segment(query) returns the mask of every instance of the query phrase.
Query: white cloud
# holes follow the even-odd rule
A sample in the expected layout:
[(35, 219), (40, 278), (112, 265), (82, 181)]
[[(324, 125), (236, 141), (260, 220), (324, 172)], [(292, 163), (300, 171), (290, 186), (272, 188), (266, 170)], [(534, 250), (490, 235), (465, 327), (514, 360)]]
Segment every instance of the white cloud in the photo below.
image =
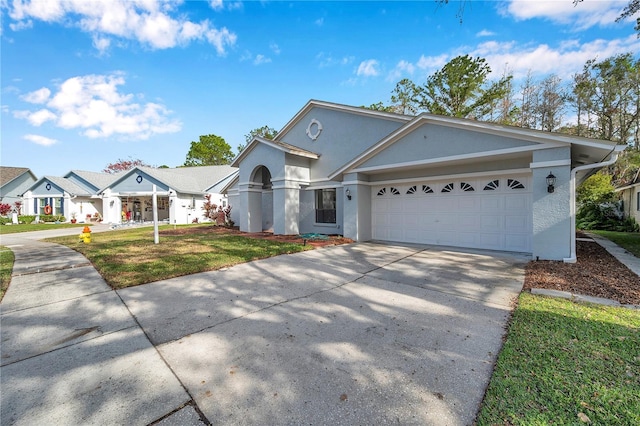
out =
[(624, 39), (608, 40), (599, 39), (586, 43), (580, 43), (574, 40), (568, 40), (555, 47), (544, 44), (527, 46), (520, 46), (512, 42), (505, 43), (489, 42), (481, 44), (473, 51), (469, 53), (473, 56), (479, 56), (486, 59), (494, 73), (501, 73), (506, 65), (513, 73), (515, 78), (525, 77), (530, 70), (533, 75), (541, 76), (555, 74), (564, 79), (569, 79), (574, 74), (581, 71), (585, 63), (591, 59), (602, 60), (618, 54), (640, 51), (640, 40), (633, 34)]
[(315, 25), (320, 27), (323, 26), (324, 22), (324, 18), (319, 18), (314, 21), (314, 23)]
[(41, 109), (27, 115), (26, 118), (32, 125), (38, 127), (47, 121), (51, 121), (56, 119), (56, 115), (48, 109)]
[[(27, 27), (31, 21), (35, 20), (76, 26), (91, 35), (95, 47), (102, 53), (109, 47), (111, 38), (134, 40), (153, 49), (165, 49), (186, 44), (195, 40), (205, 40), (214, 46), (218, 54), (223, 55), (229, 47), (235, 44), (237, 36), (224, 27), (216, 28), (207, 20), (199, 22), (191, 22), (175, 11), (181, 2), (154, 0), (131, 1), (127, 0), (94, 0), (90, 1), (80, 0), (17, 0), (10, 4), (9, 17), (15, 21), (9, 25), (14, 30)], [(213, 6), (218, 2), (209, 2)]]
[(237, 10), (243, 8), (243, 3), (240, 1), (233, 1), (213, 0), (209, 0), (209, 4), (211, 8), (216, 11), (221, 11), (225, 9), (230, 10)]
[(20, 97), (24, 100), (30, 103), (41, 104), (47, 101), (52, 93), (48, 88), (44, 87), (37, 90), (26, 94)]
[(255, 66), (256, 65), (259, 65), (272, 62), (271, 61), (271, 59), (261, 54), (257, 54), (253, 62)]
[(429, 71), (434, 71), (443, 67), (451, 58), (446, 54), (442, 54), (437, 56), (427, 56), (421, 55), (416, 65), (416, 66), (422, 70)]
[(43, 95), (50, 89), (44, 88), (26, 95), (25, 98), (46, 99), (46, 107), (37, 111), (18, 111), (14, 113), (15, 117), (26, 119), (34, 126), (38, 126), (47, 121), (51, 121), (58, 127), (66, 129), (78, 129), (86, 136), (90, 138), (121, 136), (132, 139), (146, 139), (155, 134), (178, 132), (181, 128), (181, 122), (170, 118), (171, 112), (162, 105), (155, 103), (142, 104), (135, 102), (136, 95), (119, 93), (119, 87), (126, 83), (122, 74), (90, 75), (74, 77), (63, 82), (52, 97)]
[(281, 51), (279, 47), (278, 44), (272, 42), (271, 44), (270, 42), (270, 48), (274, 54), (278, 55), (282, 52)]
[(413, 74), (416, 68), (417, 67), (413, 64), (405, 60), (401, 60), (396, 66), (393, 71), (391, 71), (387, 77), (387, 81), (392, 81), (394, 82), (400, 79), (404, 76)]
[(218, 11), (223, 9), (224, 7), (223, 0), (209, 0), (209, 4), (212, 9)]
[(496, 35), (496, 33), (489, 30), (484, 29), (476, 33), (476, 37), (487, 37)]
[(560, 24), (571, 25), (577, 29), (585, 29), (594, 26), (606, 26), (614, 24), (616, 19), (628, 3), (628, 0), (621, 1), (619, 0), (608, 1), (596, 0), (584, 0), (575, 5), (573, 1), (563, 0), (529, 1), (515, 0), (510, 0), (505, 7), (500, 10), (503, 15), (511, 16), (519, 20), (524, 20), (538, 18), (547, 19)]
[(23, 135), (23, 139), (27, 140), (41, 146), (49, 146), (53, 145), (58, 142), (57, 140), (49, 138), (44, 136), (32, 134), (28, 134), (24, 136)]
[(351, 63), (356, 59), (352, 56), (345, 56), (341, 58), (335, 58), (330, 54), (326, 54), (323, 52), (321, 52), (316, 55), (316, 58), (319, 62), (319, 67), (321, 68), (328, 67), (336, 65), (343, 65), (341, 66), (347, 65)]
[(365, 61), (361, 62), (357, 69), (356, 74), (358, 76), (363, 76), (368, 77), (377, 76), (379, 73), (378, 68), (379, 64), (378, 60), (370, 59)]

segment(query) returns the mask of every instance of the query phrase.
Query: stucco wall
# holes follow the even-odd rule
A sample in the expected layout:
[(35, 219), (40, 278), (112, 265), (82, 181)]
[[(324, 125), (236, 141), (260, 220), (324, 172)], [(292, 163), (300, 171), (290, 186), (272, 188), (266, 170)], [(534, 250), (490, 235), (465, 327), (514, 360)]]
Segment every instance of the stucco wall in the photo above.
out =
[[(1, 194), (2, 199), (1, 203), (9, 204), (13, 206), (16, 201), (22, 202), (22, 196), (36, 181), (28, 172), (27, 174), (19, 177), (3, 186)], [(24, 208), (22, 212), (25, 212)]]
[(385, 150), (363, 163), (360, 167), (375, 166), (429, 159), (434, 159), (446, 157), (527, 146), (532, 145), (531, 142), (493, 135), (474, 132), (462, 129), (430, 124), (424, 124), (416, 129), (406, 136), (389, 146)]
[[(390, 133), (404, 124), (404, 121), (397, 121), (384, 118), (374, 117), (316, 107), (310, 110), (289, 132), (282, 136), (282, 141), (321, 155), (319, 159), (312, 161), (311, 180), (323, 179), (340, 167), (380, 140), (381, 137)], [(306, 133), (307, 128), (312, 119), (316, 119), (322, 124), (323, 130), (315, 141), (311, 140)]]
[[(543, 150), (534, 152), (532, 184), (533, 192), (533, 259), (539, 258), (549, 260), (562, 260), (570, 257), (572, 232), (571, 228), (570, 199), (570, 165), (550, 167), (541, 166), (544, 162), (564, 160), (570, 160), (570, 147)], [(557, 179), (554, 192), (548, 194), (547, 189), (546, 178), (549, 173), (555, 175)]]

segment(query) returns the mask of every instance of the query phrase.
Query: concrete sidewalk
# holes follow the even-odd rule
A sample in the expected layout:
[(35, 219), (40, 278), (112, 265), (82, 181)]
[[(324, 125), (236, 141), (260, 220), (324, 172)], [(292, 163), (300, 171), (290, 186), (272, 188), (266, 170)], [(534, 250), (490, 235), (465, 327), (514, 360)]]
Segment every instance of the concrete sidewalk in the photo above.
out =
[(3, 238), (1, 244), (9, 245), (16, 254), (15, 275), (0, 308), (2, 349), (1, 424), (8, 424), (164, 424), (389, 424), (471, 425), (488, 383), (514, 299), (523, 286), (523, 269), (529, 257), (510, 254), (366, 243), (330, 247), (252, 262), (225, 269), (112, 291), (82, 256), (66, 248), (21, 237)]
[[(1, 244), (10, 247), (15, 255), (14, 272), (10, 286), (0, 306), (1, 337), (0, 390), (2, 395), (0, 423), (4, 425), (37, 425), (50, 424), (63, 425), (148, 424), (189, 403), (191, 398), (138, 325), (118, 295), (109, 287), (86, 259), (78, 253), (63, 246), (33, 240), (34, 235), (2, 235)], [(49, 234), (70, 234), (71, 230), (60, 230)]]

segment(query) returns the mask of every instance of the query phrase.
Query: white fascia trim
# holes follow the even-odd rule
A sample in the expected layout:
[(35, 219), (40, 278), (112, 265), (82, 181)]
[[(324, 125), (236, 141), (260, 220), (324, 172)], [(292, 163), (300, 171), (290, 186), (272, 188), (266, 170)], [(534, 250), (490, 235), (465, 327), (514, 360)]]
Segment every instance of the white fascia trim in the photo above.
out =
[[(153, 191), (147, 191), (149, 192), (143, 191), (145, 192), (126, 192), (112, 193), (111, 192), (110, 197), (121, 197), (126, 196), (124, 197), (137, 196), (149, 196), (153, 195)], [(166, 191), (160, 192), (161, 191), (156, 191), (156, 195), (161, 196), (169, 196), (170, 192)]]
[(351, 185), (368, 185), (372, 182), (367, 181), (357, 180), (346, 180), (342, 182), (342, 186)]
[[(544, 147), (538, 146), (525, 146), (520, 147), (475, 153), (464, 154), (434, 159), (421, 160), (383, 165), (358, 168), (351, 170), (352, 173), (379, 171), (398, 168), (423, 166), (449, 162), (501, 155), (526, 152), (542, 149)], [(548, 148), (554, 148), (562, 145), (545, 144), (544, 149)]]
[(321, 189), (333, 189), (342, 188), (344, 184), (340, 183), (326, 183), (328, 184), (320, 185), (314, 185), (304, 188), (305, 191), (309, 191)]
[(571, 166), (571, 160), (569, 159), (565, 159), (563, 160), (558, 160), (548, 161), (542, 162), (530, 163), (530, 168), (532, 169), (537, 168), (556, 167), (567, 166)]
[(418, 177), (370, 182), (363, 182), (365, 185), (374, 186), (392, 184), (400, 184), (420, 181), (421, 182), (439, 181), (444, 180), (453, 179), (474, 178), (490, 176), (516, 175), (525, 174), (531, 174), (531, 170), (527, 168), (521, 168), (519, 169), (514, 169), (494, 171), (484, 172), (479, 172), (455, 174), (443, 175), (427, 177)]

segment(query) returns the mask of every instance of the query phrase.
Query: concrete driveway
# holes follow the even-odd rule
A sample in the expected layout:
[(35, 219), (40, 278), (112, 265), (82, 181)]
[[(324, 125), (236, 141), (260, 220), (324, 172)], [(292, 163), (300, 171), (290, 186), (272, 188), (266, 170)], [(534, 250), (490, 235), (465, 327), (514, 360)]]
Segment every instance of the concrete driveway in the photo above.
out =
[(364, 243), (320, 249), (248, 263), (221, 271), (195, 275), (122, 290), (118, 292), (158, 350), (189, 391), (201, 411), (213, 424), (404, 424), (463, 425), (472, 424), (490, 377), (513, 301), (523, 286), (524, 256), (497, 253), (449, 251), (440, 249)]
[[(492, 252), (449, 250), (433, 247), (362, 243), (331, 247), (252, 262), (223, 270), (192, 275), (117, 291), (109, 290), (85, 259), (47, 244), (3, 239), (3, 244), (13, 243), (18, 271), (0, 307), (2, 326), (2, 424), (157, 424), (204, 424), (398, 424), (471, 425), (490, 377), (513, 301), (521, 289), (527, 256)], [(58, 268), (51, 259), (60, 256)]]

